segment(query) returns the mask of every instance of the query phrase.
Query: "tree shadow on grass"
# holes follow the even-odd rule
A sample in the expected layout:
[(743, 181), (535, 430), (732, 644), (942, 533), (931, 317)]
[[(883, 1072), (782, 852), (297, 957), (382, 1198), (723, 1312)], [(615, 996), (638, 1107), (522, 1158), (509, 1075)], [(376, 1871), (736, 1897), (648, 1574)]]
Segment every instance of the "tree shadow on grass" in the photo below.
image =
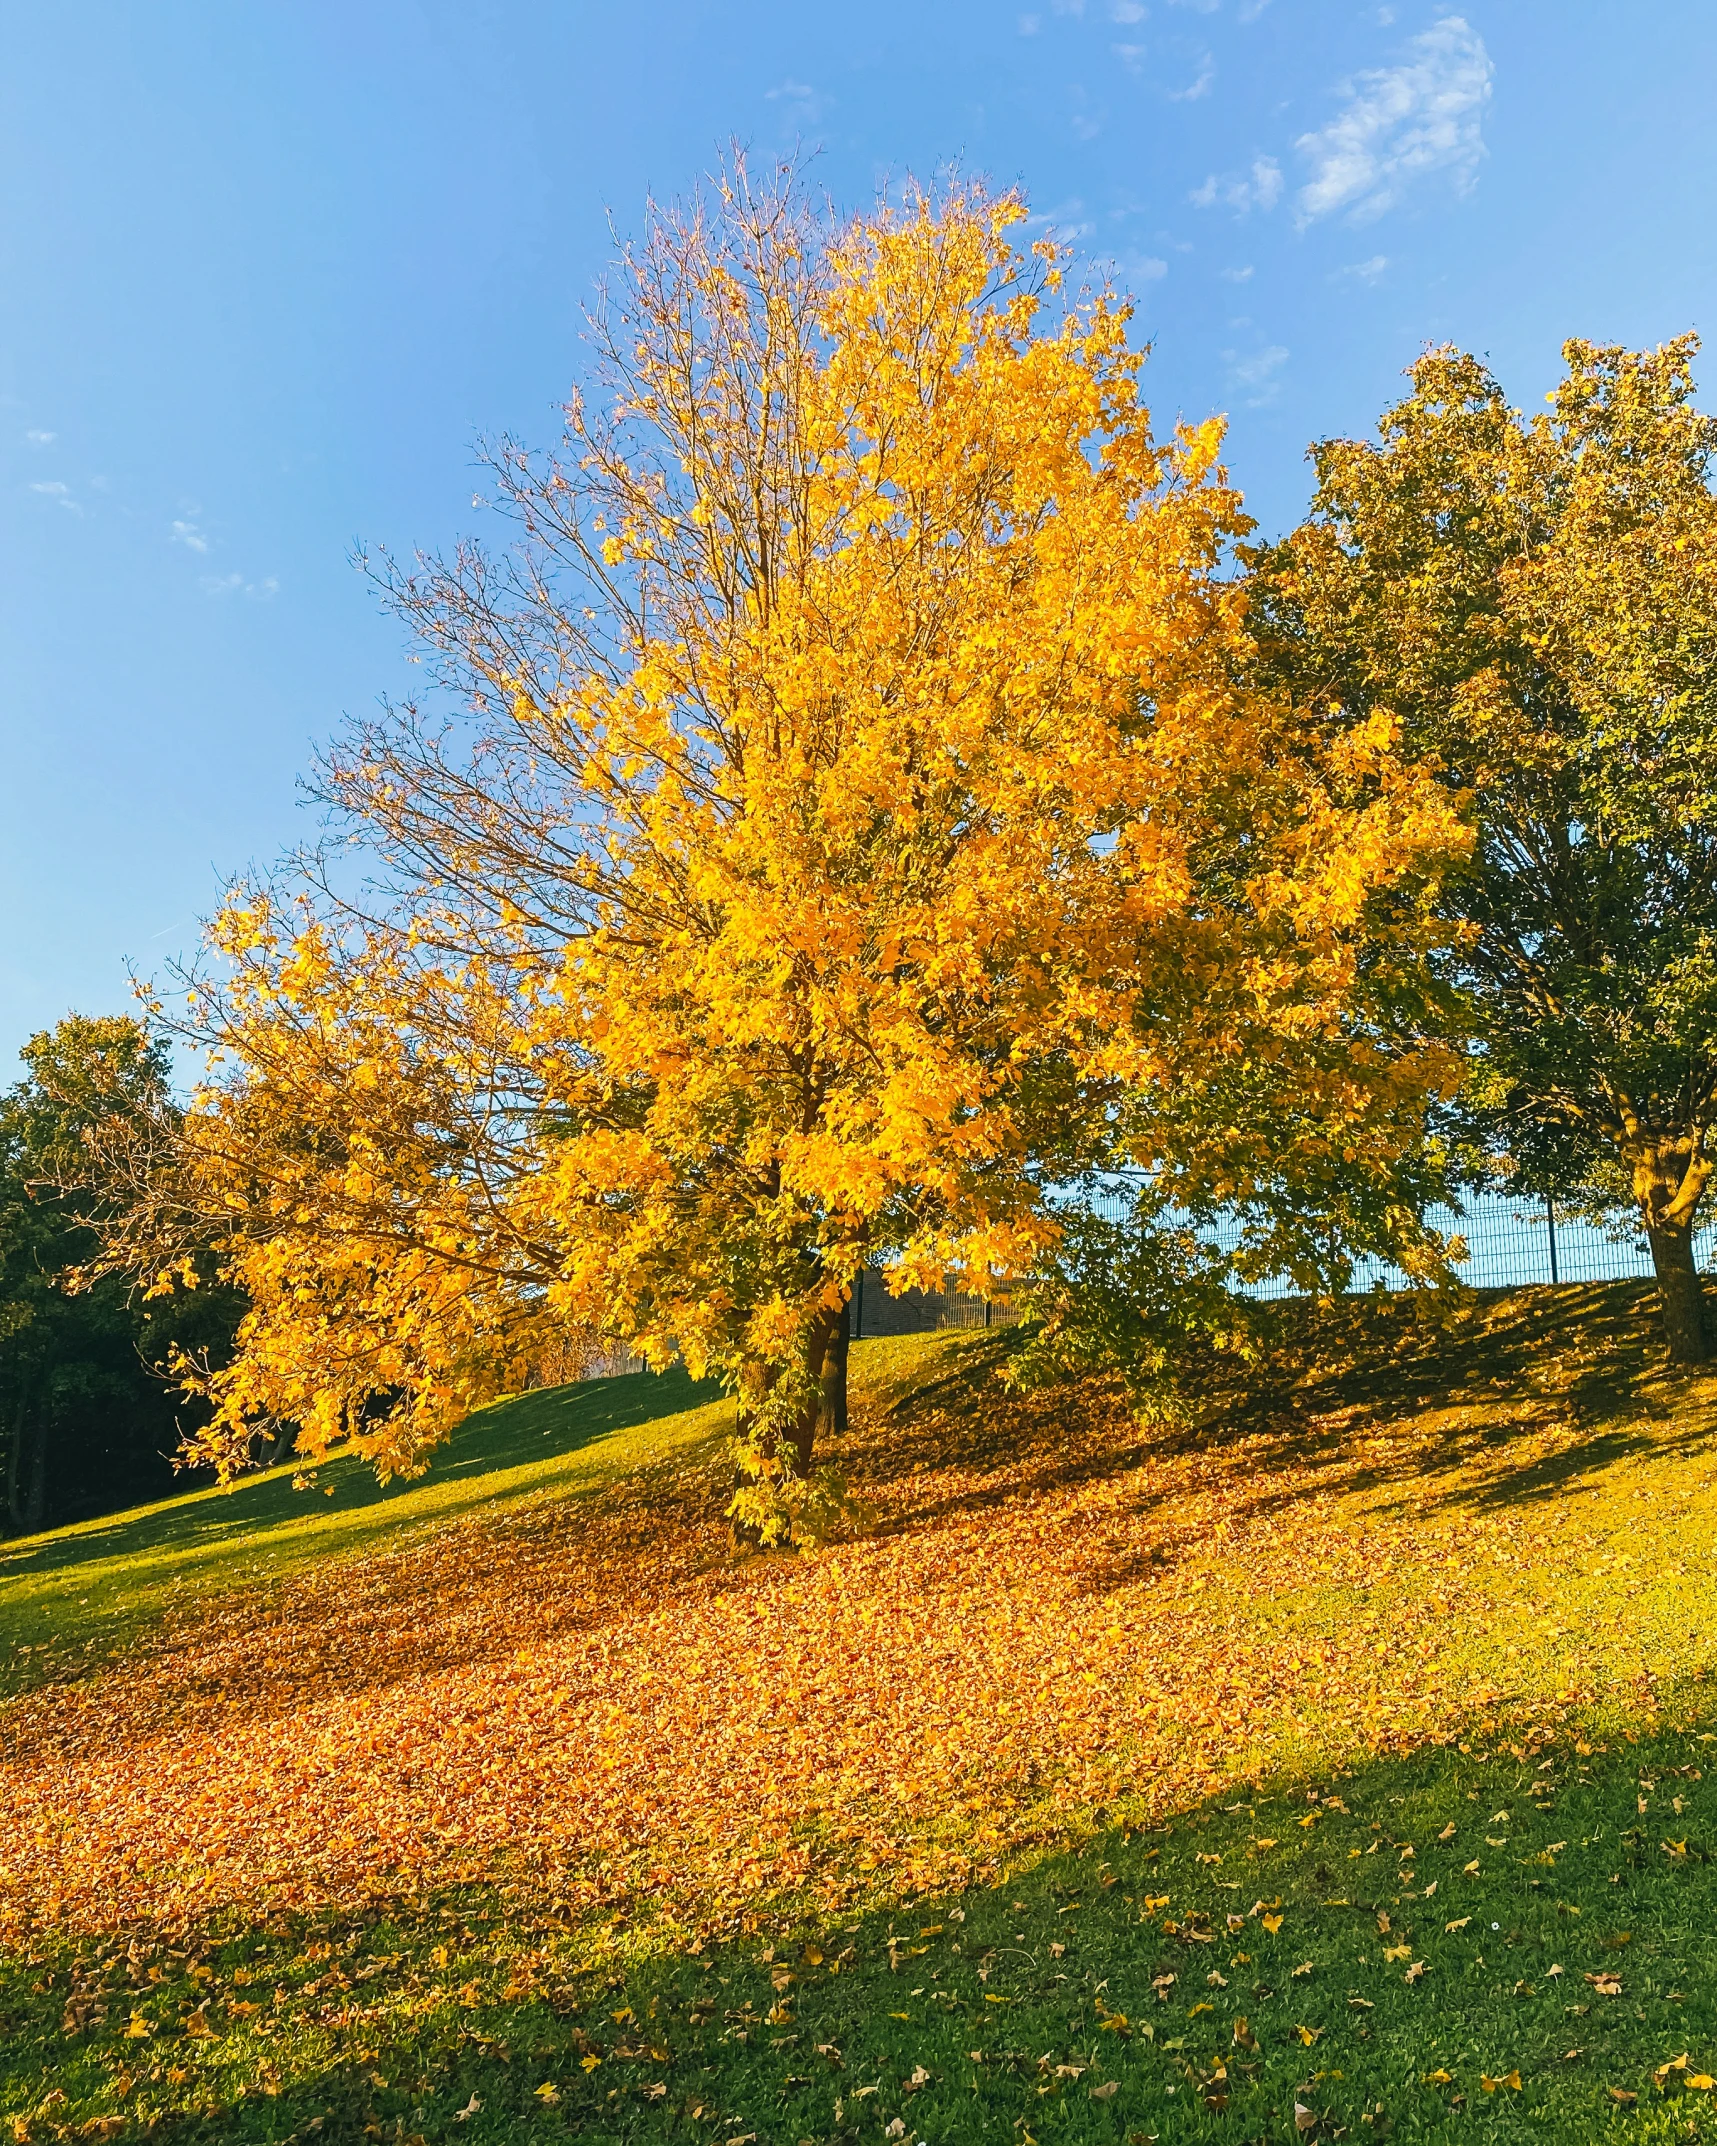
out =
[[(1625, 1282), (1430, 1296), (1371, 1296), (1319, 1304), (1293, 1300), (1261, 1307), (1261, 1348), (1255, 1362), (1211, 1354), (1186, 1366), (1187, 1421), (1141, 1432), (1118, 1383), (1094, 1379), (1035, 1395), (1009, 1392), (1002, 1374), (1019, 1338), (1009, 1333), (962, 1337), (957, 1360), (937, 1376), (892, 1395), (858, 1439), (867, 1483), (895, 1491), (920, 1467), (968, 1476), (956, 1490), (900, 1505), (881, 1525), (888, 1534), (1133, 1471), (1144, 1459), (1243, 1447), (1257, 1479), (1240, 1510), (1258, 1520), (1304, 1497), (1308, 1469), (1324, 1488), (1350, 1493), (1412, 1483), (1416, 1504), (1482, 1511), (1560, 1497), (1585, 1478), (1636, 1454), (1693, 1455), (1717, 1441), (1717, 1377), (1668, 1373), (1662, 1365), (1651, 1285)], [(1376, 1450), (1377, 1436), (1406, 1429), (1414, 1434), (1397, 1455)], [(1140, 1519), (1157, 1503), (1147, 1490), (1134, 1503)], [(1546, 1432), (1564, 1434), (1555, 1451), (1542, 1451)]]
[[(97, 1676), (136, 1646), (184, 1645), (193, 1615), (205, 1620), (196, 1644), (212, 1687), (224, 1687), (228, 1712), (276, 1706), (339, 1668), (318, 1646), (285, 1663), (266, 1700), (252, 1701), (226, 1653), (280, 1620), (280, 1590), (345, 1590), (353, 1602), (306, 1605), (311, 1625), (324, 1623), (329, 1606), (370, 1626), (412, 1627), (415, 1647), (399, 1657), (397, 1675), (470, 1659), (469, 1625), (436, 1647), (440, 1615), (469, 1583), (489, 1584), (495, 1564), (575, 1571), (595, 1554), (615, 1554), (659, 1516), (679, 1532), (701, 1493), (685, 1483), (687, 1462), (699, 1463), (701, 1442), (673, 1444), (673, 1422), (717, 1397), (675, 1369), (528, 1393), (476, 1413), (434, 1457), (426, 1478), (383, 1486), (356, 1458), (340, 1457), (316, 1470), (317, 1490), (294, 1490), (290, 1467), (244, 1481), (232, 1493), (207, 1492), (0, 1548), (0, 1635), (14, 1650), (0, 1657), (0, 1691), (14, 1695)], [(660, 1421), (668, 1443), (617, 1446), (613, 1469), (603, 1467), (603, 1443)], [(336, 1673), (337, 1688), (355, 1688), (379, 1671), (374, 1649), (367, 1668)], [(503, 1650), (519, 1640), (499, 1618), (493, 1644)], [(560, 1472), (543, 1463), (591, 1461)], [(317, 1491), (330, 1484), (337, 1495), (326, 1505)]]
[[(926, 2137), (955, 2146), (1050, 2134), (1072, 2146), (1112, 2146), (1131, 2135), (1199, 2143), (1294, 2138), (1297, 2102), (1320, 2137), (1454, 2139), (1527, 2127), (1552, 2138), (1685, 2137), (1705, 2101), (1653, 2083), (1665, 2058), (1688, 2049), (1690, 2078), (1717, 2060), (1717, 1818), (1706, 1783), (1715, 1741), (1693, 1712), (1678, 1726), (1581, 1745), (1493, 1733), (1399, 1757), (1357, 1757), (1150, 1818), (1121, 1811), (931, 1899), (898, 1879), (882, 1906), (840, 1914), (781, 1899), (726, 1911), (701, 1944), (670, 1928), (574, 1925), (520, 1885), (478, 1883), (275, 1926), (228, 1928), (223, 1942), (123, 1953), (49, 1941), (0, 1965), (0, 2112), (31, 2136), (89, 2136), (114, 2111), (160, 2146), (409, 2139), (477, 2146), (561, 2137), (647, 2146), (694, 2138), (780, 2143)], [(66, 2032), (60, 2018), (105, 1979), (102, 2021)], [(242, 2017), (234, 2002), (273, 1989), (273, 2003)]]
[[(372, 1527), (342, 1527), (337, 1547), (358, 1546), (397, 1525), (399, 1505), (425, 1489), (457, 1484), (471, 1488), (468, 1500), (436, 1500), (435, 1517), (454, 1517), (485, 1502), (497, 1474), (580, 1451), (616, 1434), (718, 1399), (718, 1388), (696, 1385), (678, 1365), (664, 1374), (642, 1373), (521, 1394), (477, 1411), (434, 1453), (424, 1477), (381, 1484), (366, 1463), (338, 1453), (317, 1470), (318, 1482), (335, 1487), (340, 1520), (355, 1510), (374, 1512)], [(198, 1552), (326, 1517), (293, 1483), (295, 1467), (290, 1463), (236, 1483), (232, 1490), (198, 1489), (182, 1497), (35, 1537), (0, 1543), (0, 1580), (71, 1570), (96, 1562)]]

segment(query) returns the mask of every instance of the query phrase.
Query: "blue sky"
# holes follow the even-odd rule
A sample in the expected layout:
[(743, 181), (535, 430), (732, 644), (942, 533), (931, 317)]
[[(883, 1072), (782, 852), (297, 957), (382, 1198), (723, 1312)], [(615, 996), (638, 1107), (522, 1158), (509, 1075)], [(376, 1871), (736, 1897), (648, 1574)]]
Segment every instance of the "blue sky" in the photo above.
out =
[(1026, 189), (1035, 208), (1135, 289), (1158, 417), (1231, 413), (1231, 465), (1267, 528), (1290, 524), (1305, 501), (1308, 440), (1369, 429), (1419, 347), (1449, 338), (1487, 354), (1518, 402), (1540, 399), (1568, 334), (1644, 345), (1710, 322), (1717, 288), (1716, 10), (1705, 0), (1465, 0), (1459, 8), (1308, 0), (821, 0), (821, 4), (596, 6), (564, 0), (166, 0), (14, 5), (0, 113), (0, 1077), (15, 1043), (66, 1011), (122, 1008), (127, 961), (149, 971), (190, 942), (224, 875), (311, 831), (293, 791), (316, 739), (405, 679), (403, 644), (349, 563), (358, 541), (432, 546), (473, 525), (471, 442), (504, 427), (544, 439), (580, 366), (579, 306), (610, 252), (609, 224), (635, 231), (646, 195), (686, 190), (732, 137), (763, 153), (815, 147), (821, 181), (843, 205), (953, 161)]

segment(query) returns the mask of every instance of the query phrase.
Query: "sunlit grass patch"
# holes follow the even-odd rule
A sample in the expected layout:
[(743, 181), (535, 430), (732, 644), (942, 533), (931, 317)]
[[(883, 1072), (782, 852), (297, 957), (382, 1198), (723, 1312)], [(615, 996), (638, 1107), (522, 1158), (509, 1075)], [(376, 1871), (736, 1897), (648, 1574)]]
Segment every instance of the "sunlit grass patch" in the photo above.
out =
[(290, 1464), (242, 1479), (229, 1489), (202, 1487), (154, 1505), (30, 1537), (0, 1541), (0, 1691), (27, 1688), (54, 1674), (76, 1674), (86, 1653), (103, 1655), (215, 1595), (248, 1592), (480, 1511), (494, 1515), (527, 1500), (585, 1495), (620, 1477), (695, 1457), (726, 1427), (727, 1406), (676, 1369), (521, 1395), (477, 1412), (435, 1456), (424, 1479), (383, 1485), (358, 1461), (338, 1455), (305, 1478)]
[[(1183, 1429), (1144, 1435), (1100, 1384), (1021, 1398), (1003, 1384), (1007, 1334), (920, 1337), (858, 1346), (854, 1429), (839, 1459), (867, 1513), (855, 1536), (811, 1555), (732, 1560), (722, 1527), (727, 1405), (651, 1380), (527, 1397), (480, 1418), (426, 1481), (378, 1495), (352, 1470), (296, 1494), (277, 1479), (16, 1546), (14, 1631), (39, 1633), (0, 1716), (9, 1827), (0, 1837), (0, 1913), (13, 1942), (14, 2110), (30, 2121), (56, 2061), (84, 2121), (142, 2106), (187, 2135), (283, 2137), (314, 2119), (473, 2138), (574, 2120), (590, 2137), (721, 2136), (868, 2138), (892, 2076), (900, 2138), (996, 2135), (1275, 2137), (1291, 2059), (1322, 2129), (1565, 2120), (1550, 2058), (1505, 2066), (1501, 2028), (1459, 2040), (1475, 2005), (1550, 2036), (1549, 1983), (1473, 1964), (1423, 1900), (1457, 1920), (1482, 1889), (1501, 1940), (1556, 1893), (1589, 1920), (1628, 1898), (1635, 1959), (1689, 1960), (1587, 2017), (1639, 2020), (1615, 2043), (1617, 2115), (1647, 2131), (1660, 2034), (1687, 2022), (1690, 2065), (1665, 2076), (1697, 2116), (1696, 2006), (1712, 1985), (1702, 1717), (1717, 1655), (1717, 1382), (1657, 1372), (1641, 1292), (1623, 1287), (1460, 1302), (1282, 1308), (1270, 1361), (1238, 1376), (1216, 1367)], [(761, 1948), (787, 1934), (825, 1954), (823, 2040), (859, 2037), (877, 2092), (847, 2096), (808, 2061), (805, 2023), (768, 2019)], [(1357, 1977), (1364, 1911), (1416, 1954), (1344, 1992), (1333, 2016), (1279, 2016), (1274, 1939), (1303, 1926)], [(736, 1995), (671, 2035), (625, 2038), (653, 2000), (678, 2020), (715, 1968), (686, 1965), (689, 1945), (715, 1944)], [(1425, 1831), (1440, 1797), (1465, 1841), (1471, 1799), (1509, 1807), (1471, 1873)], [(70, 1962), (164, 2008), (77, 2023)], [(1083, 1890), (1017, 1924), (1040, 1982), (1004, 1983), (1027, 1873)], [(1158, 1970), (1205, 1954), (1226, 1983), (1135, 1990), (1141, 1947)], [(1430, 2031), (1457, 2063), (1405, 2107), (1413, 2038)], [(127, 1649), (81, 1657), (94, 1573)], [(981, 1923), (994, 1958), (981, 1981), (956, 1923), (925, 1937), (943, 1902)], [(1027, 2024), (995, 2070), (971, 2021), (1018, 2010)], [(933, 1981), (883, 1979), (889, 1916)], [(1549, 1755), (1563, 1819), (1514, 1807)], [(1336, 1863), (1384, 1863), (1411, 1914), (1375, 1883), (1347, 1888)], [(1091, 2051), (1120, 2053), (1114, 2096), (1091, 2099)], [(685, 2047), (696, 2072), (650, 2075), (651, 2049)], [(1271, 2052), (1255, 2077), (1230, 2012)], [(1696, 1767), (1662, 1798), (1635, 1774)], [(232, 2001), (185, 2026), (216, 1981)]]
[(641, 1912), (582, 1916), (516, 1889), (483, 1884), (170, 1942), (36, 1940), (4, 1968), (0, 2115), (36, 2138), (104, 2123), (169, 2138), (669, 2139), (1200, 2140), (1538, 2135), (1666, 2140), (1706, 2135), (1717, 2056), (1717, 1736), (1694, 1729), (1594, 1750), (1547, 1742), (1430, 1753), (1262, 1790), (1149, 1827), (1109, 1827), (1075, 1850), (1029, 1857), (994, 1881), (856, 1916), (743, 1916), (698, 1940)]

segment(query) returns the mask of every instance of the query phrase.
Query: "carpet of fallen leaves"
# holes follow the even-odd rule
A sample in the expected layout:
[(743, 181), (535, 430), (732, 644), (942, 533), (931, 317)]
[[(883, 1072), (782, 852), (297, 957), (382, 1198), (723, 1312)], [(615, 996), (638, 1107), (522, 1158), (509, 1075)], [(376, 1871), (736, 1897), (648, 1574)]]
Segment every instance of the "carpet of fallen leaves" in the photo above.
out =
[(546, 1497), (188, 1610), (112, 1668), (17, 1697), (0, 1710), (0, 1934), (194, 1920), (224, 1908), (302, 1907), (503, 1870), (575, 1910), (709, 1925), (788, 1894), (836, 1905), (887, 1889), (960, 1882), (1028, 1845), (1076, 1835), (1101, 1810), (1155, 1815), (1285, 1764), (1404, 1749), (1520, 1717), (1563, 1723), (1620, 1702), (1642, 1717), (1717, 1660), (1717, 1536), (1710, 1425), (1657, 1409), (1596, 1430), (1551, 1396), (1448, 1408), (1255, 1411), (1200, 1434), (1143, 1435), (1101, 1387), (1021, 1399), (999, 1386), (990, 1347), (966, 1340), (934, 1362), (963, 1372), (861, 1409), (843, 1461), (870, 1514), (860, 1537), (804, 1556), (729, 1561), (714, 1463), (646, 1471), (581, 1504)]

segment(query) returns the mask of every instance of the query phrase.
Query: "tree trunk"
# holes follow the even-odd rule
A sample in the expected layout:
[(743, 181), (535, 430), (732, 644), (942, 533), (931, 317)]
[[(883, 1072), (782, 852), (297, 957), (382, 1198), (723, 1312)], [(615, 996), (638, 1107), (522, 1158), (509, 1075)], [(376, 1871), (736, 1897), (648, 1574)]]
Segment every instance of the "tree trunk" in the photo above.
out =
[[(807, 1335), (805, 1367), (811, 1384), (806, 1403), (786, 1439), (794, 1473), (802, 1480), (810, 1476), (819, 1437), (838, 1437), (846, 1431), (851, 1302), (819, 1316)], [(761, 1546), (761, 1531), (735, 1516), (732, 1525), (735, 1549), (750, 1550)], [(736, 1465), (733, 1488), (738, 1492), (751, 1480), (745, 1468)], [(741, 1439), (746, 1437), (746, 1411), (742, 1403), (737, 1426)]]
[(810, 1331), (807, 1349), (807, 1367), (815, 1389), (801, 1416), (792, 1441), (795, 1468), (801, 1479), (809, 1475), (818, 1434), (837, 1435), (845, 1428), (847, 1395), (848, 1307), (844, 1305), (820, 1316)]
[(848, 1425), (848, 1367), (855, 1312), (855, 1298), (849, 1296), (841, 1310), (838, 1327), (826, 1353), (821, 1380), (823, 1400), (823, 1427), (828, 1435), (837, 1439), (845, 1435)]
[(30, 1457), (28, 1489), (25, 1494), (23, 1521), (24, 1533), (31, 1534), (40, 1532), (47, 1523), (48, 1464), (50, 1446), (48, 1421), (42, 1416), (35, 1424)]
[(8, 1520), (14, 1529), (22, 1530), (22, 1476), (28, 1405), (27, 1391), (18, 1395), (13, 1411), (7, 1460), (6, 1507)]
[(1708, 1362), (1711, 1354), (1702, 1283), (1695, 1263), (1692, 1228), (1685, 1226), (1653, 1227), (1648, 1221), (1647, 1230), (1659, 1292), (1664, 1330), (1670, 1362), (1684, 1366)]
[(1666, 1128), (1635, 1121), (1629, 1124), (1623, 1149), (1631, 1166), (1634, 1194), (1653, 1258), (1669, 1360), (1678, 1365), (1702, 1364), (1710, 1359), (1710, 1336), (1693, 1246), (1696, 1212), (1713, 1170), (1702, 1127)]
[(7, 1473), (6, 1506), (12, 1527), (25, 1534), (39, 1532), (46, 1514), (48, 1427), (45, 1418), (31, 1406), (32, 1384), (27, 1378), (14, 1409)]

